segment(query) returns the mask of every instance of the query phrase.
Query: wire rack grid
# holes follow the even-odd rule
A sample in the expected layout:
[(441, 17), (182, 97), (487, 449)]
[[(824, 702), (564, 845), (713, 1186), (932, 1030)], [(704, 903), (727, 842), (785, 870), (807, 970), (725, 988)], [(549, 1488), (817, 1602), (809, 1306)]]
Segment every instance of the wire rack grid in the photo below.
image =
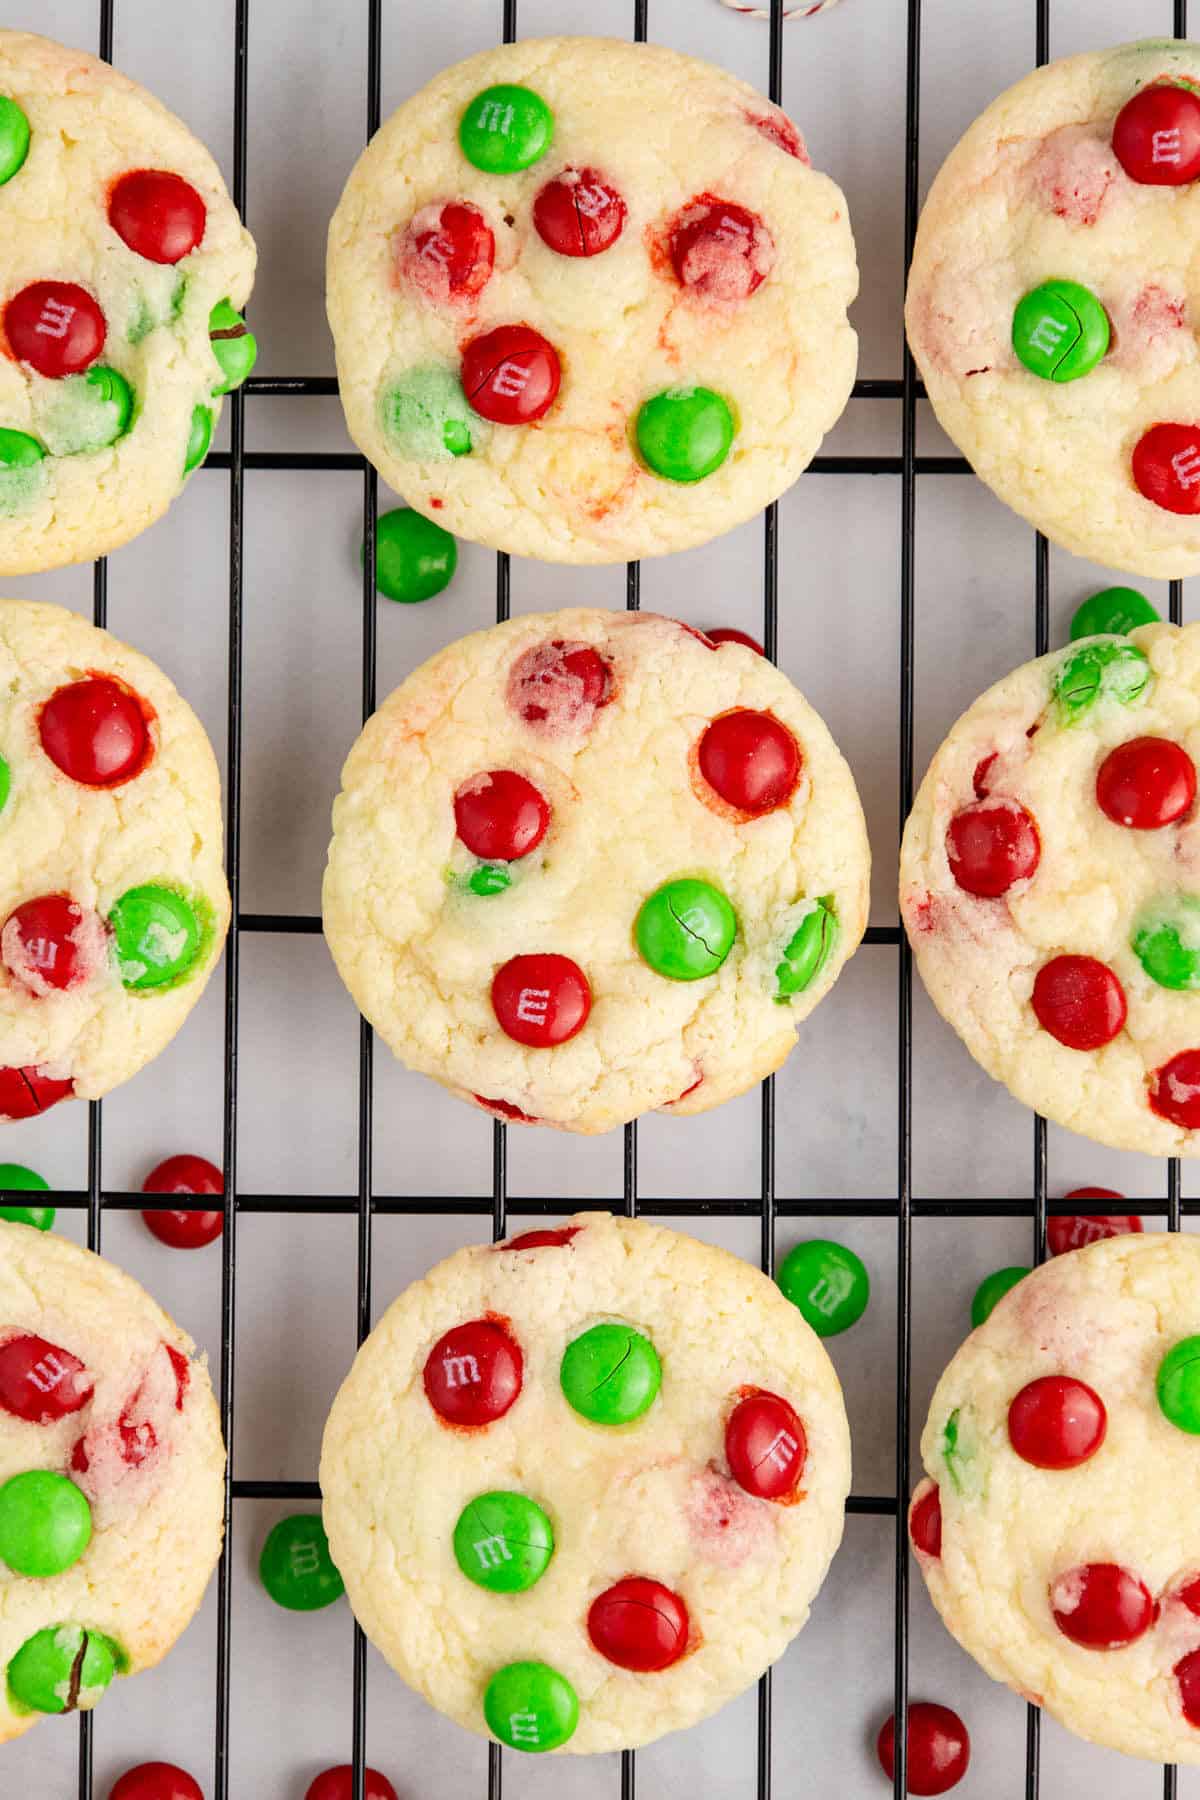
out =
[[(491, 1196), (386, 1196), (373, 1186), (373, 1037), (362, 1021), (358, 1049), (358, 1184), (352, 1195), (284, 1195), (238, 1191), (239, 950), (241, 933), (320, 933), (318, 916), (240, 911), (245, 475), (255, 469), (361, 472), (364, 546), (361, 639), (362, 718), (375, 709), (377, 669), (376, 554), (377, 476), (358, 454), (246, 450), (245, 406), (259, 396), (331, 396), (338, 391), (333, 376), (253, 376), (230, 397), (230, 450), (211, 454), (204, 467), (228, 478), (227, 870), (234, 911), (225, 964), (223, 1150), (226, 1201), (221, 1284), (220, 1404), (225, 1440), (232, 1448), (236, 1393), (237, 1228), (239, 1215), (303, 1209), (357, 1217), (357, 1336), (360, 1343), (370, 1330), (372, 1307), (372, 1223), (379, 1214), (489, 1214), (495, 1239), (505, 1235), (509, 1207), (531, 1215), (561, 1210), (555, 1200), (509, 1194), (506, 1125), (493, 1123)], [(912, 1096), (913, 1030), (911, 953), (898, 923), (869, 928), (866, 942), (894, 946), (898, 954), (898, 1148), (895, 1195), (859, 1200), (776, 1200), (776, 1122), (774, 1077), (762, 1083), (760, 1189), (757, 1199), (639, 1198), (637, 1124), (624, 1127), (622, 1203), (625, 1213), (675, 1217), (721, 1214), (759, 1219), (762, 1269), (773, 1273), (776, 1219), (791, 1215), (894, 1218), (897, 1253), (895, 1492), (851, 1495), (847, 1511), (893, 1517), (895, 1525), (894, 1699), (896, 1716), (894, 1794), (905, 1794), (909, 1635), (906, 1507), (910, 1484), (912, 1305), (911, 1227), (916, 1217), (1031, 1217), (1034, 1261), (1045, 1258), (1046, 1214), (1070, 1212), (1070, 1202), (1048, 1202), (1046, 1121), (1034, 1119), (1032, 1197), (955, 1201), (917, 1199), (912, 1192)], [(970, 473), (961, 457), (917, 454), (918, 401), (925, 396), (906, 348), (901, 379), (859, 379), (853, 397), (901, 402), (901, 455), (818, 455), (810, 473), (898, 476), (900, 529), (899, 792), (901, 821), (907, 816), (914, 790), (914, 597), (918, 476)], [(230, 1753), (234, 1502), (239, 1499), (319, 1501), (317, 1482), (239, 1480), (230, 1454), (225, 1483), (226, 1548), (219, 1568), (212, 1800), (233, 1800), (237, 1791)], [(99, 1250), (105, 1212), (172, 1205), (172, 1198), (103, 1188), (103, 1105), (93, 1101), (88, 1113), (86, 1189), (57, 1190), (44, 1197), (58, 1206), (86, 1210), (88, 1246)], [(906, 0), (904, 242), (906, 271), (919, 215), (922, 0)], [(250, 0), (234, 0), (232, 197), (240, 212), (246, 212)], [(355, 1625), (350, 1743), (354, 1800), (364, 1800), (367, 1697), (366, 1639)], [(357, 0), (366, 12), (367, 73), (363, 120), (367, 139), (380, 126), (384, 0)], [(767, 656), (777, 653), (779, 542), (777, 507), (763, 515), (762, 632)], [(757, 1689), (757, 1800), (772, 1797), (772, 1680), (768, 1670)], [(1049, 648), (1049, 555), (1041, 534), (1034, 541), (1034, 648), (1039, 655)], [(783, 106), (783, 0), (770, 0), (764, 87), (772, 101)], [(1182, 1202), (1179, 1161), (1169, 1161), (1162, 1202), (1139, 1202), (1140, 1212), (1179, 1230), (1182, 1210), (1200, 1210), (1200, 1202)], [(1024, 1780), (1026, 1800), (1040, 1795), (1040, 1712), (1027, 1710)], [(1051, 55), (1051, 0), (1030, 0), (1032, 57), (1040, 66)], [(93, 1714), (79, 1718), (78, 1797), (93, 1800)], [(117, 0), (98, 0), (98, 54), (111, 62)], [(510, 558), (496, 558), (495, 617), (504, 621), (510, 614)], [(489, 1745), (487, 1800), (502, 1800), (509, 1759)], [(98, 626), (107, 622), (107, 567), (102, 559), (93, 568), (93, 617)], [(507, 43), (519, 34), (519, 0), (498, 0), (497, 35)], [(652, 31), (651, 0), (631, 0), (630, 35), (643, 42)], [(620, 1800), (634, 1800), (639, 1788), (636, 1752), (621, 1755)], [(640, 566), (631, 562), (626, 574), (626, 606), (640, 606)], [(1187, 36), (1187, 0), (1173, 0), (1173, 33)], [(1171, 621), (1182, 620), (1182, 583), (1170, 584)], [(1163, 1800), (1176, 1797), (1176, 1770), (1164, 1768)]]

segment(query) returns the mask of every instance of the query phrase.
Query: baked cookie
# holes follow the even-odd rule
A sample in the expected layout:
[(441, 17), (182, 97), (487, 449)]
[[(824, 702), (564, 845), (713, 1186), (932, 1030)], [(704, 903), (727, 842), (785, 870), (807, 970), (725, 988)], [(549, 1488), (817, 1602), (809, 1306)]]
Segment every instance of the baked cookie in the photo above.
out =
[(204, 729), (168, 679), (150, 661), (68, 610), (43, 604), (0, 599), (0, 909), (0, 1119), (26, 1118), (69, 1096), (95, 1100), (135, 1073), (169, 1042), (198, 999), (220, 952), (229, 921), (229, 898), (223, 874), (219, 775)]
[(1200, 1156), (1200, 830), (1194, 805), (1200, 741), (1200, 627), (1157, 624), (1121, 637), (1093, 637), (1027, 664), (993, 687), (962, 716), (932, 761), (905, 830), (901, 859), (901, 910), (923, 980), (936, 1006), (984, 1068), (1021, 1100), (1058, 1123), (1107, 1145), (1162, 1155)]
[(659, 46), (583, 37), (520, 40), (451, 66), (392, 116), (360, 157), (330, 225), (327, 305), (349, 432), (369, 459), (410, 504), (459, 535), (514, 553), (571, 563), (620, 561), (698, 545), (758, 512), (797, 478), (844, 407), (854, 379), (857, 340), (845, 317), (858, 285), (854, 248), (843, 194), (812, 168), (796, 127), (751, 87), (718, 69)]
[(841, 1537), (850, 1473), (849, 1435), (839, 1384), (819, 1340), (769, 1278), (736, 1257), (655, 1224), (583, 1213), (563, 1227), (460, 1250), (403, 1293), (361, 1349), (326, 1424), (320, 1474), (329, 1544), (359, 1623), (394, 1668), (442, 1713), (521, 1750), (591, 1752), (636, 1746), (705, 1718), (751, 1683), (800, 1630)]
[(220, 1552), (223, 1526), (223, 1444), (207, 1366), (192, 1341), (133, 1280), (107, 1261), (55, 1235), (0, 1221), (0, 1671), (0, 1744), (21, 1734), (42, 1715), (90, 1708), (99, 1701), (113, 1676), (152, 1667), (166, 1654), (194, 1615)]
[(731, 643), (716, 647), (694, 629), (655, 615), (578, 609), (523, 617), (456, 641), (412, 674), (368, 723), (345, 765), (324, 887), (325, 933), (342, 977), (363, 1012), (403, 1062), (508, 1119), (597, 1133), (659, 1106), (690, 1114), (719, 1104), (777, 1069), (796, 1041), (797, 1027), (827, 991), (864, 933), (870, 857), (854, 780), (824, 725), (786, 678), (754, 651)]
[(0, 313), (0, 574), (23, 574), (93, 558), (123, 544), (161, 516), (207, 451), (222, 395), (241, 382), (253, 362), (254, 343), (237, 311), (249, 296), (256, 256), (211, 156), (181, 123), (146, 91), (92, 56), (26, 33), (0, 30), (0, 239), (4, 247)]
[(981, 1666), (1085, 1739), (1129, 1754), (1169, 1763), (1200, 1763), (1200, 1521), (1194, 1499), (1200, 1467), (1200, 1340), (1197, 1336), (1200, 1241), (1187, 1235), (1115, 1237), (1059, 1257), (1030, 1273), (1004, 1297), (953, 1358), (934, 1395), (920, 1450), (929, 1478), (916, 1489), (909, 1515), (910, 1532), (932, 1600), (950, 1631)]
[(938, 420), (1000, 498), (1059, 544), (1101, 563), (1155, 577), (1180, 577), (1200, 570), (1200, 353), (1195, 334), (1192, 264), (1200, 233), (1200, 46), (1172, 40), (1148, 41), (1068, 58), (1038, 70), (999, 97), (967, 132), (936, 178), (921, 217), (909, 284), (906, 313), (909, 339)]

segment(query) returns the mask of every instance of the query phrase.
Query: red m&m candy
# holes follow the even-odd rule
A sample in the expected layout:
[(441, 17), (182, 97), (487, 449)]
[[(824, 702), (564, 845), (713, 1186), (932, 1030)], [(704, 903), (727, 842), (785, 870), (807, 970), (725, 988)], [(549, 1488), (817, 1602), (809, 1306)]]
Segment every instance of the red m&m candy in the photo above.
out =
[(1132, 97), (1118, 113), (1112, 136), (1113, 149), (1128, 177), (1143, 185), (1183, 185), (1200, 176), (1200, 98), (1189, 88), (1160, 83), (1146, 87)]
[(802, 757), (793, 733), (769, 712), (741, 708), (718, 717), (705, 730), (698, 747), (698, 767), (705, 780), (721, 799), (738, 811), (757, 818), (788, 804), (800, 780)]
[(1187, 1722), (1195, 1727), (1200, 1727), (1200, 1650), (1196, 1650), (1183, 1657), (1174, 1667), (1173, 1672), (1178, 1683), (1182, 1713)]
[(424, 1366), (424, 1388), (429, 1402), (441, 1418), (453, 1425), (473, 1427), (492, 1423), (507, 1412), (522, 1390), (523, 1360), (519, 1345), (501, 1323), (486, 1318), (463, 1323), (443, 1335), (431, 1349)]
[(594, 1648), (616, 1666), (638, 1672), (655, 1672), (669, 1667), (686, 1652), (689, 1633), (688, 1611), (681, 1597), (658, 1581), (643, 1577), (626, 1577), (609, 1588), (592, 1603), (587, 1616), (588, 1635)]
[(732, 1476), (745, 1491), (767, 1500), (788, 1500), (794, 1495), (804, 1472), (808, 1444), (802, 1421), (787, 1401), (771, 1393), (755, 1392), (741, 1400), (730, 1415), (725, 1434), (725, 1451)]
[(1035, 822), (1026, 809), (1014, 801), (998, 799), (964, 807), (951, 821), (946, 838), (947, 855), (954, 880), (961, 889), (978, 897), (997, 898), (1006, 893), (1017, 881), (1032, 878), (1040, 859), (1040, 842)]
[(1124, 991), (1116, 975), (1107, 965), (1092, 957), (1065, 954), (1043, 965), (1036, 976), (1030, 1003), (1040, 1026), (1066, 1047), (1090, 1052), (1109, 1043), (1123, 1028), (1128, 1011)]
[(118, 1779), (109, 1796), (109, 1800), (205, 1800), (201, 1788), (192, 1776), (176, 1765), (157, 1761), (145, 1763), (129, 1770)]
[[(353, 1800), (353, 1767), (347, 1764), (329, 1768), (316, 1777), (306, 1792), (305, 1800)], [(367, 1767), (364, 1773), (364, 1800), (397, 1800), (396, 1791), (390, 1781), (377, 1770)]]
[[(949, 1708), (931, 1702), (914, 1702), (908, 1706), (906, 1741), (906, 1785), (908, 1794), (922, 1796), (941, 1795), (956, 1786), (966, 1772), (970, 1758), (970, 1741), (968, 1732), (960, 1717)], [(895, 1769), (895, 1718), (893, 1714), (881, 1729), (877, 1741), (877, 1755), (887, 1777), (893, 1780)]]
[(497, 970), (491, 989), (492, 1006), (502, 1030), (515, 1041), (536, 1048), (558, 1046), (576, 1035), (584, 1026), (591, 1010), (591, 991), (584, 973), (573, 960), (558, 954), (527, 954), (512, 958)]
[(1146, 1585), (1135, 1574), (1111, 1562), (1082, 1565), (1059, 1575), (1050, 1586), (1050, 1605), (1057, 1627), (1072, 1641), (1088, 1649), (1104, 1650), (1120, 1648), (1138, 1639), (1153, 1623), (1159, 1611)]
[(1148, 1098), (1152, 1110), (1167, 1121), (1187, 1130), (1200, 1128), (1200, 1049), (1189, 1049), (1179, 1053), (1153, 1072), (1150, 1083)]
[(139, 775), (149, 759), (152, 747), (144, 706), (133, 692), (109, 676), (92, 676), (59, 688), (42, 707), (39, 722), (40, 740), (46, 754), (64, 774), (84, 786), (115, 787)]
[(462, 352), (461, 384), (472, 409), (493, 423), (507, 425), (531, 424), (545, 415), (557, 396), (561, 380), (561, 367), (558, 354), (546, 338), (525, 324), (501, 326), (469, 341)]
[(552, 640), (525, 651), (512, 667), (507, 689), (507, 702), (524, 722), (549, 734), (584, 729), (591, 725), (596, 711), (610, 701), (614, 687), (609, 662), (592, 645)]
[(1039, 1378), (1023, 1387), (1011, 1402), (1008, 1415), (1008, 1435), (1013, 1448), (1024, 1461), (1046, 1470), (1062, 1470), (1077, 1467), (1096, 1453), (1106, 1439), (1107, 1415), (1103, 1401), (1091, 1387), (1073, 1378), (1055, 1375)]
[(0, 1120), (18, 1120), (32, 1117), (73, 1094), (73, 1080), (50, 1077), (34, 1065), (23, 1068), (0, 1068)]
[(34, 1334), (20, 1334), (0, 1341), (0, 1409), (29, 1423), (49, 1424), (81, 1409), (91, 1397), (91, 1382), (85, 1376), (85, 1364), (71, 1353)]
[(759, 116), (747, 113), (747, 121), (765, 138), (787, 154), (805, 163), (809, 160), (800, 132), (790, 118), (777, 109), (769, 115)]
[(93, 296), (77, 284), (55, 281), (39, 281), (19, 291), (7, 304), (4, 314), (4, 330), (14, 356), (43, 376), (55, 379), (83, 372), (100, 356), (107, 336), (105, 317)]
[(1196, 793), (1196, 772), (1192, 759), (1180, 745), (1168, 739), (1146, 736), (1119, 745), (1108, 754), (1097, 773), (1096, 796), (1099, 807), (1114, 823), (1137, 830), (1155, 830), (1175, 822), (1191, 809)]
[(909, 1518), (909, 1528), (911, 1540), (917, 1551), (929, 1557), (939, 1557), (941, 1553), (942, 1523), (940, 1503), (940, 1491), (936, 1483), (922, 1483), (915, 1496)]
[(565, 1227), (548, 1229), (535, 1229), (493, 1246), (497, 1252), (523, 1250), (547, 1247), (565, 1247), (578, 1235), (583, 1227)]
[(620, 192), (593, 167), (565, 170), (541, 189), (533, 204), (534, 224), (543, 241), (557, 253), (571, 257), (589, 257), (602, 253), (616, 241), (624, 227), (627, 209)]
[(467, 201), (452, 201), (425, 207), (412, 219), (402, 248), (401, 265), (405, 274), (429, 299), (441, 302), (472, 299), (482, 291), (494, 269), (495, 237), (482, 212)]
[[(222, 1195), (224, 1188), (222, 1172), (211, 1161), (189, 1154), (180, 1154), (164, 1160), (154, 1168), (143, 1184), (143, 1191), (148, 1193)], [(224, 1214), (217, 1210), (152, 1210), (143, 1211), (143, 1220), (153, 1235), (170, 1247), (187, 1249), (202, 1247), (218, 1238), (223, 1230)]]
[(1200, 426), (1165, 421), (1151, 427), (1138, 442), (1132, 454), (1132, 472), (1135, 483), (1142, 495), (1163, 509), (1181, 515), (1200, 514)]
[[(1142, 1220), (1136, 1215), (1053, 1215), (1047, 1218), (1047, 1245), (1051, 1255), (1058, 1255), (1110, 1237), (1142, 1232)], [(1123, 1198), (1115, 1191), (1096, 1188), (1081, 1188), (1065, 1195), (1067, 1200)]]
[(713, 644), (732, 643), (741, 645), (754, 651), (760, 655), (764, 654), (763, 646), (751, 636), (734, 628), (714, 628), (707, 631), (705, 635)]
[(103, 958), (104, 927), (100, 919), (63, 893), (31, 899), (15, 909), (0, 932), (0, 956), (10, 974), (24, 987), (38, 995), (65, 990), (84, 982)]
[(691, 292), (723, 304), (735, 304), (755, 293), (774, 263), (774, 243), (760, 217), (738, 204), (705, 194), (697, 198), (675, 217), (669, 229), (668, 246), (672, 266), (681, 285)]
[(113, 228), (129, 248), (144, 259), (160, 264), (175, 264), (194, 250), (203, 238), (206, 221), (206, 204), (193, 186), (172, 171), (140, 170), (125, 174), (115, 182), (109, 194), (108, 217)]
[(549, 821), (550, 808), (539, 790), (528, 780), (511, 769), (486, 771), (463, 782), (453, 798), (457, 834), (468, 850), (485, 861), (518, 859), (528, 854), (543, 840)]

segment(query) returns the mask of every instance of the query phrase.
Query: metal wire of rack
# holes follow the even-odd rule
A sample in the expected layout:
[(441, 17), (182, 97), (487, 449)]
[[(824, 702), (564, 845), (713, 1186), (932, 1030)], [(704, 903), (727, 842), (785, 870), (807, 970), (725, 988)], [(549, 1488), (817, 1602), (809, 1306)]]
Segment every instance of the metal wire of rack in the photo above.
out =
[[(234, 1504), (239, 1499), (320, 1501), (317, 1481), (238, 1479), (232, 1469), (238, 1217), (244, 1213), (284, 1213), (296, 1209), (357, 1217), (357, 1341), (370, 1331), (372, 1303), (372, 1228), (375, 1217), (409, 1213), (490, 1215), (494, 1238), (505, 1235), (509, 1209), (532, 1215), (560, 1211), (559, 1201), (508, 1193), (507, 1126), (494, 1121), (490, 1195), (379, 1195), (373, 1185), (373, 1033), (360, 1024), (358, 1075), (358, 1185), (353, 1195), (279, 1195), (237, 1191), (239, 963), (241, 933), (319, 934), (319, 917), (240, 911), (243, 643), (243, 549), (246, 473), (260, 469), (358, 473), (363, 483), (361, 694), (363, 719), (375, 710), (377, 667), (376, 553), (377, 475), (356, 453), (248, 452), (245, 443), (245, 402), (259, 396), (336, 396), (334, 376), (254, 376), (230, 396), (230, 450), (209, 455), (204, 467), (229, 477), (226, 858), (234, 921), (226, 947), (223, 1139), (225, 1229), (222, 1241), (220, 1410), (229, 1457), (225, 1480), (225, 1548), (218, 1575), (213, 1800), (233, 1800), (230, 1734)], [(1047, 1200), (1047, 1123), (1034, 1119), (1032, 1197), (945, 1201), (915, 1196), (912, 1190), (912, 958), (899, 924), (869, 928), (864, 942), (894, 946), (898, 953), (898, 1141), (896, 1194), (856, 1199), (778, 1199), (775, 1190), (776, 1128), (774, 1078), (762, 1083), (760, 1189), (757, 1198), (639, 1197), (637, 1125), (625, 1126), (621, 1206), (627, 1215), (747, 1217), (761, 1221), (760, 1266), (773, 1273), (775, 1221), (792, 1215), (895, 1219), (897, 1233), (896, 1460), (894, 1493), (850, 1495), (848, 1513), (891, 1516), (895, 1525), (894, 1703), (896, 1712), (894, 1795), (906, 1793), (909, 1625), (906, 1511), (910, 1482), (912, 1299), (911, 1225), (916, 1218), (1031, 1218), (1035, 1262), (1046, 1257), (1046, 1216), (1069, 1213), (1073, 1203)], [(917, 476), (971, 473), (963, 457), (917, 454), (917, 406), (924, 393), (906, 345), (901, 379), (860, 378), (853, 397), (901, 402), (901, 455), (818, 455), (809, 473), (900, 477), (899, 777), (901, 821), (908, 816), (914, 792), (915, 548)], [(48, 1203), (86, 1211), (88, 1247), (99, 1250), (104, 1212), (172, 1206), (176, 1197), (103, 1189), (101, 1101), (88, 1109), (87, 1188), (48, 1192)], [(904, 241), (906, 275), (919, 214), (922, 0), (907, 0)], [(247, 201), (249, 0), (234, 0), (232, 198), (243, 216)], [(351, 1733), (353, 1800), (364, 1800), (367, 1690), (365, 1637), (354, 1625)], [(779, 536), (775, 504), (763, 516), (763, 643), (770, 659), (777, 648)], [(368, 140), (381, 122), (383, 0), (359, 0), (366, 8), (367, 66), (365, 121)], [(772, 1687), (770, 1670), (758, 1684), (756, 1797), (772, 1800)], [(1200, 1214), (1200, 1200), (1183, 1200), (1179, 1159), (1169, 1160), (1164, 1198), (1138, 1202), (1139, 1214), (1180, 1230), (1182, 1214)], [(1039, 656), (1049, 648), (1049, 560), (1047, 540), (1036, 533), (1034, 547), (1034, 645)], [(766, 93), (783, 105), (783, 0), (768, 0)], [(1027, 1707), (1025, 1800), (1038, 1800), (1040, 1789), (1040, 1711)], [(79, 1718), (78, 1800), (93, 1800), (93, 1714)], [(1050, 59), (1051, 0), (1032, 0), (1036, 64)], [(112, 60), (116, 0), (98, 0), (98, 50), (103, 60)], [(107, 623), (107, 565), (102, 558), (93, 569), (93, 618), (99, 627)], [(510, 616), (510, 558), (497, 555), (495, 616)], [(506, 1759), (494, 1742), (488, 1756), (488, 1800), (502, 1800)], [(637, 1753), (621, 1757), (620, 1800), (637, 1800)], [(508, 43), (518, 36), (518, 0), (500, 0), (500, 37)], [(650, 0), (632, 0), (632, 38), (648, 38)], [(640, 565), (627, 565), (626, 606), (640, 605)], [(1173, 34), (1187, 36), (1187, 0), (1173, 0)], [(1170, 583), (1169, 619), (1182, 621), (1182, 582)], [(1176, 1800), (1176, 1770), (1163, 1769), (1163, 1800)]]

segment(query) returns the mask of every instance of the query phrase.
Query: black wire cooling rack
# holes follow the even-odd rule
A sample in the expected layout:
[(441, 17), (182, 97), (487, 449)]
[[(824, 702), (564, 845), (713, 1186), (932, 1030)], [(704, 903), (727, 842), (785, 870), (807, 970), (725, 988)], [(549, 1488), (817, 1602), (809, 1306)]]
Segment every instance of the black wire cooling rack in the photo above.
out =
[[(375, 710), (377, 658), (376, 546), (377, 476), (360, 455), (246, 451), (244, 406), (259, 395), (336, 395), (334, 377), (254, 376), (230, 396), (231, 450), (210, 455), (204, 467), (226, 473), (229, 483), (228, 561), (227, 868), (234, 918), (225, 953), (224, 1207), (219, 1404), (229, 1457), (225, 1485), (225, 1549), (219, 1574), (212, 1800), (235, 1800), (230, 1744), (234, 1500), (320, 1501), (318, 1483), (237, 1479), (232, 1454), (236, 1382), (237, 1223), (240, 1213), (299, 1210), (357, 1215), (357, 1335), (360, 1343), (371, 1329), (372, 1218), (388, 1214), (490, 1214), (494, 1238), (505, 1236), (509, 1206), (526, 1215), (561, 1211), (558, 1201), (508, 1194), (506, 1125), (493, 1123), (492, 1196), (378, 1196), (373, 1188), (373, 1038), (365, 1021), (360, 1026), (358, 1086), (358, 1186), (356, 1194), (302, 1196), (243, 1193), (237, 1188), (239, 953), (242, 932), (319, 934), (317, 916), (242, 913), (239, 906), (241, 813), (245, 474), (258, 469), (359, 472), (363, 480), (362, 714)], [(894, 1795), (905, 1794), (909, 1630), (906, 1510), (910, 1487), (911, 1227), (914, 1217), (1032, 1217), (1033, 1259), (1044, 1260), (1047, 1213), (1070, 1213), (1071, 1202), (1048, 1203), (1046, 1121), (1034, 1119), (1032, 1198), (950, 1201), (916, 1199), (912, 1192), (912, 957), (899, 924), (868, 929), (865, 941), (898, 948), (898, 1157), (895, 1195), (857, 1200), (777, 1200), (775, 1190), (776, 1117), (773, 1077), (762, 1083), (759, 1198), (639, 1200), (637, 1125), (625, 1126), (622, 1194), (611, 1201), (627, 1213), (672, 1217), (724, 1215), (760, 1219), (762, 1268), (773, 1274), (775, 1225), (779, 1216), (891, 1217), (897, 1228), (896, 1457), (894, 1494), (850, 1496), (847, 1511), (895, 1518), (894, 1702), (896, 1714)], [(899, 477), (900, 523), (900, 818), (907, 818), (914, 789), (914, 601), (917, 476), (971, 473), (964, 458), (916, 455), (917, 402), (924, 394), (906, 348), (901, 379), (859, 379), (853, 397), (899, 400), (902, 410), (901, 455), (817, 456), (808, 472)], [(102, 1179), (102, 1103), (89, 1104), (87, 1189), (49, 1193), (48, 1203), (87, 1211), (87, 1245), (98, 1250), (105, 1211), (172, 1207), (177, 1197), (104, 1190)], [(922, 0), (907, 0), (904, 226), (906, 271), (918, 219)], [(250, 0), (234, 0), (232, 198), (243, 217), (246, 211)], [(366, 1733), (366, 1642), (354, 1627), (351, 1738), (354, 1800), (363, 1800)], [(345, 0), (365, 7), (367, 27), (366, 137), (380, 126), (384, 0)], [(763, 514), (763, 642), (768, 658), (776, 654), (779, 538), (776, 505)], [(770, 1671), (758, 1683), (757, 1797), (772, 1797), (772, 1683)], [(1034, 545), (1034, 638), (1036, 655), (1049, 649), (1049, 564), (1047, 540), (1038, 533)], [(770, 0), (765, 87), (772, 102), (783, 105), (783, 0)], [(1171, 1159), (1162, 1202), (1138, 1202), (1142, 1214), (1181, 1228), (1180, 1163)], [(1040, 1795), (1040, 1712), (1028, 1707), (1024, 1791), (1027, 1800)], [(93, 1800), (93, 1716), (79, 1719), (78, 1800)], [(1033, 56), (1039, 66), (1050, 58), (1051, 0), (1030, 0)], [(111, 61), (117, 0), (99, 0), (99, 54)], [(489, 1745), (487, 1800), (502, 1800), (507, 1760), (495, 1743)], [(510, 616), (510, 559), (497, 555), (496, 619)], [(107, 624), (107, 568), (102, 559), (94, 569), (93, 610), (96, 625)], [(499, 36), (507, 43), (517, 37), (519, 0), (497, 0)], [(636, 1800), (638, 1779), (636, 1753), (621, 1757), (620, 1800)], [(631, 0), (631, 35), (640, 42), (649, 37), (651, 0)], [(640, 566), (627, 567), (626, 607), (640, 606)], [(1175, 36), (1187, 36), (1187, 0), (1173, 0)], [(1169, 618), (1182, 621), (1182, 583), (1170, 583)], [(1163, 1800), (1176, 1800), (1176, 1770), (1163, 1770)]]

